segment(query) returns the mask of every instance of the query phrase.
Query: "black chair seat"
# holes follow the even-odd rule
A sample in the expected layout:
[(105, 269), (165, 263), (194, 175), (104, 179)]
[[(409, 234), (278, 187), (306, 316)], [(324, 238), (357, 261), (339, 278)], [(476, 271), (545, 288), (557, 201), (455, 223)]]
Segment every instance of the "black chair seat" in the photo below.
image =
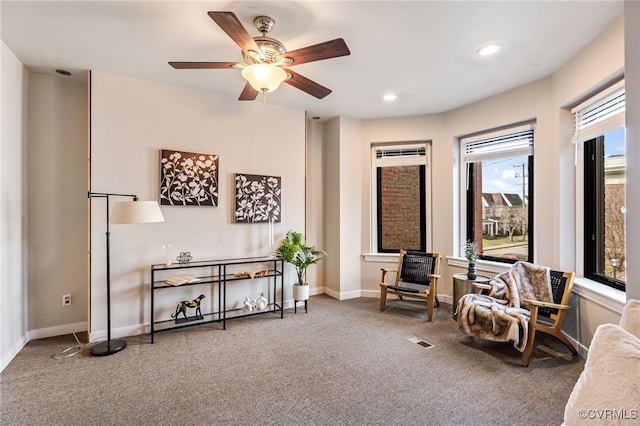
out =
[(421, 290), (424, 290), (429, 288), (429, 286), (407, 283), (403, 283), (403, 285), (401, 286), (388, 285), (387, 287), (390, 289), (403, 292), (414, 293), (420, 293)]

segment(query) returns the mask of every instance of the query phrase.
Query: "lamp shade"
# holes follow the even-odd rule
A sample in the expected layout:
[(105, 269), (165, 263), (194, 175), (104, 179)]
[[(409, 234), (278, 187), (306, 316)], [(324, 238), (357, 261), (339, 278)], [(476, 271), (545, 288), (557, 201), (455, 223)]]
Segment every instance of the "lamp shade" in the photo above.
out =
[(164, 218), (157, 202), (155, 201), (129, 201), (125, 202), (115, 202), (110, 217), (110, 223), (115, 224), (132, 224), (143, 223), (164, 222)]
[(260, 63), (256, 64), (250, 65), (242, 69), (242, 75), (254, 89), (260, 92), (270, 92), (278, 88), (281, 83), (287, 78), (287, 74), (281, 67), (269, 64)]

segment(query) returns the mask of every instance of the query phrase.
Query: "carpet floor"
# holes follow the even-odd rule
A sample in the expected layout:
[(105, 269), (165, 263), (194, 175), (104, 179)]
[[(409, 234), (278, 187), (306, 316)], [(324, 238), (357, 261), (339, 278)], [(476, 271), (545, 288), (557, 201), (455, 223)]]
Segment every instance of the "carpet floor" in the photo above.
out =
[(78, 355), (60, 359), (56, 356), (76, 342), (71, 335), (30, 341), (0, 375), (0, 425), (239, 425), (262, 424), (285, 425), (560, 425), (563, 419), (564, 406), (585, 362), (551, 337), (541, 336), (528, 368), (521, 367), (521, 354), (510, 344), (481, 341), (463, 336), (451, 316), (451, 306), (444, 304), (436, 309), (432, 323), (425, 321), (426, 313), (420, 302), (392, 301), (385, 312), (379, 312), (379, 299), (363, 298), (340, 301), (321, 295), (310, 298), (308, 314), (299, 307), (296, 314), (286, 309), (284, 319), (275, 313), (228, 321), (226, 331), (217, 323), (158, 333), (152, 345), (148, 335), (127, 337), (128, 346), (122, 352), (106, 357), (91, 357), (89, 344)]

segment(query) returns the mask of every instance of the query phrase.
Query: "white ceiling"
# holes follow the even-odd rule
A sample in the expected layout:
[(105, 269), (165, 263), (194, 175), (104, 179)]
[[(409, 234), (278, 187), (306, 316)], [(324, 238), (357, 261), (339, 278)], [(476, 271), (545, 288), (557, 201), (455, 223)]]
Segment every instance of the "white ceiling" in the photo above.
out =
[[(624, 12), (623, 1), (358, 1), (146, 1), (1, 1), (0, 7), (2, 40), (29, 70), (51, 73), (61, 67), (83, 76), (80, 71), (90, 69), (216, 92), (235, 103), (245, 83), (238, 70), (177, 70), (167, 65), (167, 61), (243, 61), (239, 48), (206, 14), (211, 10), (229, 10), (235, 13), (251, 35), (259, 35), (251, 23), (256, 15), (269, 15), (277, 21), (271, 35), (292, 50), (340, 37), (346, 41), (352, 55), (296, 66), (295, 71), (333, 90), (325, 99), (319, 100), (286, 84), (267, 96), (266, 103), (306, 110), (319, 117), (347, 116), (364, 119), (443, 112), (547, 76), (557, 69)], [(479, 58), (474, 53), (480, 47), (496, 40), (506, 47), (494, 58)], [(400, 96), (396, 102), (384, 102), (381, 98), (388, 91)]]

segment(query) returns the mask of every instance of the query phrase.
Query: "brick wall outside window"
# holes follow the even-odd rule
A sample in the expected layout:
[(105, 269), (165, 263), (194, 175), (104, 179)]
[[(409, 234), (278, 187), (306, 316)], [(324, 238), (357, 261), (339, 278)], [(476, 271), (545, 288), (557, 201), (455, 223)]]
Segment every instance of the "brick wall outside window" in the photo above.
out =
[(382, 245), (384, 249), (420, 249), (421, 242), (420, 183), (420, 166), (402, 166), (398, 167), (383, 167), (381, 176), (382, 200), (381, 207), (382, 229)]

